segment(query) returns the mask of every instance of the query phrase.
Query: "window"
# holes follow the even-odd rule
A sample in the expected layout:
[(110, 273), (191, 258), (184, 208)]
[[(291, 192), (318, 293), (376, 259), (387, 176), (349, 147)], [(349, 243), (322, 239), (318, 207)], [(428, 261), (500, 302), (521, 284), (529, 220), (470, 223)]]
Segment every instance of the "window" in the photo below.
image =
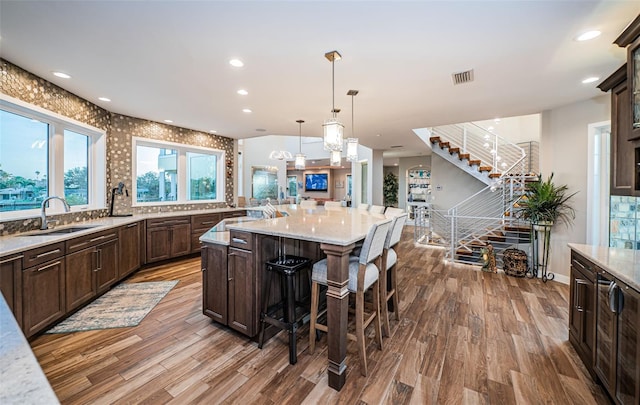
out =
[(351, 198), (353, 197), (352, 182), (352, 175), (347, 175), (347, 188), (346, 195), (347, 195)]
[[(64, 197), (70, 205), (81, 208), (104, 208), (105, 184), (105, 135), (103, 131), (3, 95), (0, 101), (0, 209), (3, 219), (14, 219), (27, 216), (38, 215), (42, 202), (46, 197), (55, 195)], [(53, 204), (49, 212), (56, 213), (62, 210), (62, 204)]]
[(297, 195), (297, 176), (288, 176), (287, 179), (289, 196), (292, 197), (296, 197)]
[(221, 165), (224, 160), (224, 151), (181, 144), (150, 140), (143, 138), (133, 138), (135, 185), (136, 205), (166, 203), (184, 203), (192, 201), (219, 201), (224, 195), (224, 171)]
[(252, 167), (252, 197), (259, 200), (270, 198), (276, 200), (278, 197), (277, 172), (277, 168), (269, 167)]

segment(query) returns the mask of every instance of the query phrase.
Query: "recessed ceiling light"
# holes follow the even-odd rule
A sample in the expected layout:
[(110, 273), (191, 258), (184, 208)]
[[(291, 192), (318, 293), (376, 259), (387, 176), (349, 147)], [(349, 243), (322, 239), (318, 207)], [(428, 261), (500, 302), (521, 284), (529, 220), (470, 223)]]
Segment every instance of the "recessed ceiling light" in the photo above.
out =
[(502, 120), (499, 118), (495, 118), (494, 121), (496, 123), (498, 123)]
[(394, 163), (394, 166), (398, 166), (399, 164), (398, 163)]
[(583, 80), (582, 81), (583, 84), (586, 84), (595, 82), (599, 80), (599, 77), (595, 77), (589, 77)]
[(106, 97), (99, 97), (99, 99), (100, 101), (109, 102), (112, 100)]
[(237, 91), (237, 94), (242, 95), (248, 95), (248, 91), (243, 89), (241, 89)]
[(173, 121), (171, 120), (164, 120), (165, 123), (173, 123)]
[(69, 79), (71, 78), (71, 76), (65, 73), (61, 72), (53, 72), (54, 75), (60, 78)]
[(217, 131), (215, 130), (211, 130), (208, 132), (213, 133), (217, 133)]
[(228, 63), (235, 67), (243, 67), (244, 65), (244, 64), (241, 60), (237, 59), (231, 59)]
[(250, 109), (246, 108), (245, 107), (242, 111), (246, 113), (250, 113), (253, 111)]
[(592, 31), (588, 31), (581, 34), (577, 37), (576, 38), (577, 41), (585, 41), (593, 39), (601, 35), (601, 32), (597, 30), (590, 30)]

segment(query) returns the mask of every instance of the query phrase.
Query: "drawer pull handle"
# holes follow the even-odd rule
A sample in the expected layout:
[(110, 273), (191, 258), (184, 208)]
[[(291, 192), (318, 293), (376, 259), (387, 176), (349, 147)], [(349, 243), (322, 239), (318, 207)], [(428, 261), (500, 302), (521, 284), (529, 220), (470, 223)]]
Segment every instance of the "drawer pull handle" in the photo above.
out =
[(248, 244), (248, 242), (246, 240), (239, 238), (234, 237), (233, 239), (232, 237), (232, 241), (235, 243), (244, 244)]
[(54, 267), (62, 263), (60, 262), (62, 261), (57, 261), (55, 262), (37, 269), (37, 272), (43, 271), (50, 268)]
[(104, 236), (100, 236), (95, 238), (90, 239), (90, 242), (94, 242), (100, 240), (101, 240), (107, 237), (107, 235), (102, 235)]
[(216, 223), (216, 221), (206, 221), (201, 223), (203, 225), (208, 225)]
[(138, 223), (133, 223), (128, 225), (125, 227), (130, 228), (138, 226)]
[(2, 260), (1, 259), (0, 264), (3, 264), (18, 260), (23, 258), (25, 256), (23, 255), (18, 255), (20, 256), (16, 256), (9, 259)]
[(60, 249), (56, 249), (48, 252), (42, 253), (36, 256), (36, 258), (39, 258), (47, 256), (53, 254), (61, 252), (61, 250)]

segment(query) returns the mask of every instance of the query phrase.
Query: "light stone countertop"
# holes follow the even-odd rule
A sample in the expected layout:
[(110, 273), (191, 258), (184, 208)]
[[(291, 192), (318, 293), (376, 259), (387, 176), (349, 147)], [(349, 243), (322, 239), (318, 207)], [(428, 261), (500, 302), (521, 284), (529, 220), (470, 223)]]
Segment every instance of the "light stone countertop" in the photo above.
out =
[(32, 351), (30, 346), (21, 331), (2, 295), (0, 293), (0, 404), (6, 405), (53, 404), (60, 404)]
[(374, 214), (354, 208), (340, 207), (329, 209), (319, 206), (313, 209), (303, 208), (297, 205), (282, 205), (275, 208), (290, 215), (283, 217), (228, 225), (229, 229), (249, 232), (331, 244), (345, 246), (363, 239), (372, 225), (376, 223), (384, 223), (392, 220), (381, 214)]
[(589, 259), (599, 266), (630, 286), (640, 292), (640, 250), (613, 248), (598, 246), (570, 243), (567, 245), (573, 250)]
[(223, 220), (200, 237), (199, 240), (204, 243), (208, 243), (220, 245), (224, 245), (228, 246), (230, 241), (228, 226), (232, 224), (243, 223), (250, 221), (262, 220), (264, 218), (245, 217), (238, 217), (225, 219)]
[(0, 257), (23, 252), (27, 250), (97, 232), (139, 221), (148, 219), (167, 218), (181, 216), (230, 212), (242, 210), (251, 210), (257, 208), (247, 207), (240, 208), (223, 208), (204, 210), (178, 211), (157, 213), (141, 214), (125, 217), (107, 217), (94, 220), (79, 222), (55, 228), (58, 229), (87, 226), (92, 228), (66, 234), (43, 234), (39, 231), (33, 231), (25, 233), (21, 233), (8, 236), (0, 237)]

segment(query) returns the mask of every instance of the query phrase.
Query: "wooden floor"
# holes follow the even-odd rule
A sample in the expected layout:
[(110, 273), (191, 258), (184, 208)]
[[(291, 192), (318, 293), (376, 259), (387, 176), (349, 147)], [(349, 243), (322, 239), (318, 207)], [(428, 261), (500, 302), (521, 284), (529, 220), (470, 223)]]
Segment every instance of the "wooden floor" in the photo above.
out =
[(568, 341), (568, 287), (559, 283), (507, 277), (503, 274), (483, 273), (472, 267), (442, 263), (442, 250), (413, 246), (411, 227), (406, 227), (399, 253), (400, 322), (392, 321), (392, 337), (385, 340), (385, 351), (379, 351), (371, 338), (368, 345), (369, 377), (360, 376), (355, 342), (348, 343), (348, 379), (342, 391), (337, 392), (327, 386), (326, 336), (321, 339), (313, 356), (307, 354), (308, 327), (300, 329), (298, 362), (294, 367), (288, 364), (286, 337), (283, 332), (268, 342), (262, 351), (254, 343), (201, 315), (201, 278), (199, 258), (192, 258), (140, 271), (126, 282), (181, 280), (178, 284), (143, 321), (138, 327), (41, 336), (32, 342), (33, 349), (60, 401), (65, 404), (166, 404), (254, 403), (259, 404), (379, 404), (476, 404), (608, 404), (608, 400), (600, 387), (593, 383)]

